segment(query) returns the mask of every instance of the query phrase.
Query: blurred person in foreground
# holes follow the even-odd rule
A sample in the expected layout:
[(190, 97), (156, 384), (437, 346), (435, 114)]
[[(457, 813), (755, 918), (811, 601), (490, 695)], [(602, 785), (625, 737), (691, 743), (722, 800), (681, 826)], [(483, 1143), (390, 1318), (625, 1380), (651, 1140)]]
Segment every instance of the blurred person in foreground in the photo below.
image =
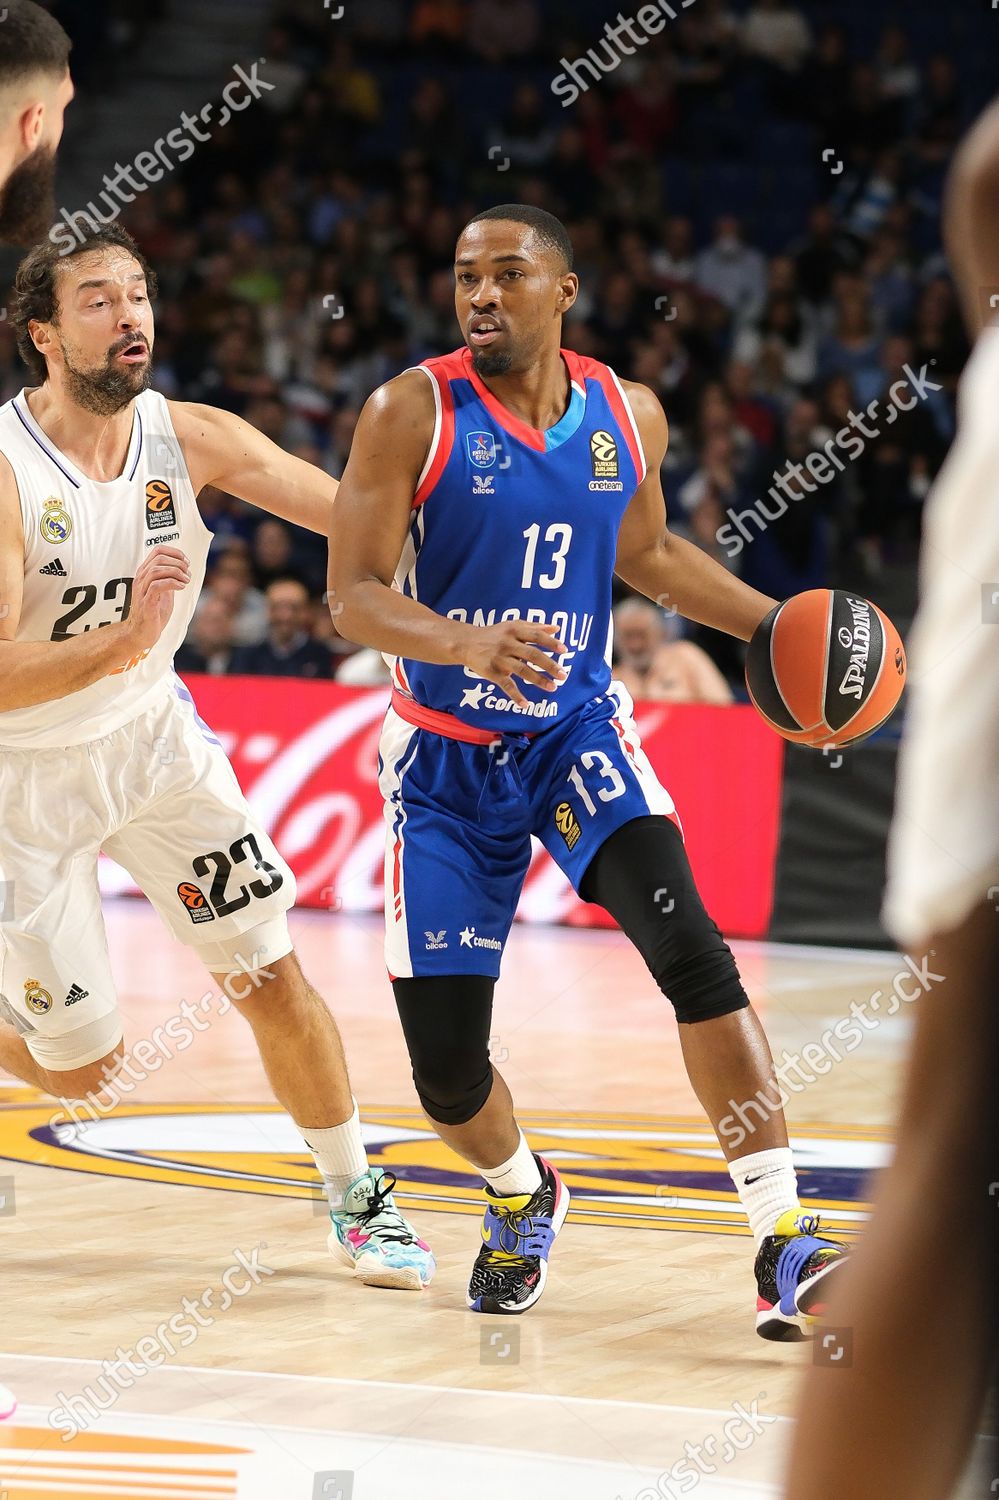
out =
[[(999, 1314), (999, 1096), (995, 1084), (999, 1052), (999, 434), (994, 414), (999, 384), (999, 332), (994, 311), (999, 299), (999, 103), (994, 103), (967, 137), (952, 167), (944, 223), (966, 321), (978, 341), (961, 383), (958, 438), (927, 503), (921, 567), (921, 604), (911, 643), (912, 696), (890, 844), (885, 918), (890, 931), (933, 973), (933, 990), (920, 1001), (904, 1089), (896, 1155), (880, 1182), (874, 1215), (827, 1306), (829, 1326), (852, 1337), (852, 1361), (816, 1364), (804, 1385), (786, 1492), (790, 1500), (849, 1495), (850, 1500), (943, 1500), (952, 1493), (969, 1456), (995, 1356)], [(998, 1482), (994, 1458), (980, 1493), (996, 1492)]]

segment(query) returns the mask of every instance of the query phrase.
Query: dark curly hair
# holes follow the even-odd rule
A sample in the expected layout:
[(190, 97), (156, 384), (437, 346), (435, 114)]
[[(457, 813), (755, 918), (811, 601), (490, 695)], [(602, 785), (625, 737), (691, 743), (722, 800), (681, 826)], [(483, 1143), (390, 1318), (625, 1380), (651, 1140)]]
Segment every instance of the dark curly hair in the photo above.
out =
[(34, 344), (29, 331), (30, 321), (58, 323), (59, 307), (56, 286), (56, 276), (59, 269), (81, 254), (104, 248), (118, 248), (124, 250), (140, 264), (146, 277), (148, 294), (151, 301), (155, 299), (158, 288), (156, 275), (132, 236), (120, 226), (110, 225), (88, 233), (68, 256), (49, 239), (35, 246), (21, 262), (16, 273), (9, 317), (16, 339), (19, 354), (37, 384), (43, 384), (48, 377), (47, 363)]

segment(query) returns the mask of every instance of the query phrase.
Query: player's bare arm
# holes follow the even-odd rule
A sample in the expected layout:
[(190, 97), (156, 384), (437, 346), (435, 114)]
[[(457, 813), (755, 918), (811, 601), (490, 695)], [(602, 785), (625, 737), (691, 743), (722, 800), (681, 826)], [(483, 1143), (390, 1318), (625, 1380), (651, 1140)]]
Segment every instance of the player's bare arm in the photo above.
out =
[(338, 491), (338, 481), (310, 463), (290, 454), (234, 413), (201, 404), (170, 402), (169, 407), (196, 494), (210, 484), (285, 520), (324, 536), (328, 536), (331, 510)]
[(393, 654), (440, 665), (462, 665), (493, 681), (519, 705), (526, 701), (513, 678), (554, 692), (557, 670), (546, 651), (565, 651), (553, 627), (514, 620), (484, 628), (449, 620), (392, 587), (412, 518), (413, 499), (430, 446), (434, 425), (434, 402), (429, 380), (419, 371), (409, 371), (383, 386), (368, 399), (360, 418), (335, 509), (331, 533), (329, 582), (331, 606), (338, 631), (350, 640)]
[(176, 547), (156, 547), (138, 568), (134, 579), (131, 610), (128, 619), (60, 641), (15, 641), (21, 614), (24, 573), (24, 539), (16, 479), (6, 458), (0, 453), (0, 713), (68, 696), (117, 670), (156, 642), (171, 613), (174, 593), (191, 581), (187, 558)]
[(640, 384), (624, 382), (637, 423), (647, 463), (647, 475), (631, 500), (620, 527), (615, 571), (626, 583), (655, 602), (678, 611), (683, 616), (746, 641), (777, 601), (746, 585), (693, 544), (672, 534), (667, 527), (666, 507), (659, 470), (668, 445), (668, 426), (662, 407), (652, 391)]

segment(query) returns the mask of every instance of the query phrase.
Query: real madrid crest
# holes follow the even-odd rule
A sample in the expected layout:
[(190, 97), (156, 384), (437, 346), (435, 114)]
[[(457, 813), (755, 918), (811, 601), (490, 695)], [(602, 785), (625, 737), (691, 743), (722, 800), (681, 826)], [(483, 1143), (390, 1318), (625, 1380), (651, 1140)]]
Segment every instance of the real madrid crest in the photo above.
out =
[(52, 998), (49, 992), (42, 988), (38, 981), (29, 978), (24, 984), (26, 1005), (34, 1014), (44, 1014), (52, 1008)]
[(72, 520), (60, 499), (52, 497), (44, 501), (44, 513), (40, 519), (40, 531), (42, 539), (54, 545), (61, 545), (68, 539), (72, 530)]

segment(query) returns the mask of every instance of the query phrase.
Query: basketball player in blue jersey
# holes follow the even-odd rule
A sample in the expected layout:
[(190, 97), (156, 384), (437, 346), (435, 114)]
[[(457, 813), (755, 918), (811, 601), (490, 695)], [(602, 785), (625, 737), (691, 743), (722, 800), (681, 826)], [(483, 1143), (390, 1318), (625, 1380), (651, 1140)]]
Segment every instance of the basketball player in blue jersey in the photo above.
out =
[[(667, 446), (667, 421), (653, 393), (560, 346), (562, 319), (578, 295), (569, 238), (558, 219), (537, 208), (505, 204), (475, 217), (458, 239), (455, 304), (465, 346), (403, 374), (373, 393), (360, 419), (331, 526), (330, 604), (341, 633), (393, 657), (393, 696), (380, 744), (380, 781), (386, 809), (386, 955), (421, 1103), (443, 1140), (482, 1172), (488, 1205), (466, 1299), (476, 1312), (522, 1313), (544, 1289), (549, 1251), (566, 1215), (569, 1196), (554, 1166), (532, 1153), (515, 1121), (510, 1092), (488, 1056), (493, 991), (536, 834), (583, 897), (610, 910), (675, 1008), (687, 1074), (716, 1131), (734, 1100), (751, 1099), (774, 1079), (770, 1051), (726, 945), (694, 888), (674, 805), (641, 749), (628, 694), (610, 679), (610, 623), (612, 575), (686, 616), (746, 640), (775, 603), (666, 530), (659, 469)], [(766, 1339), (805, 1337), (843, 1252), (801, 1211), (783, 1117), (777, 1111), (758, 1127), (750, 1152), (728, 1162), (756, 1240), (757, 1328)]]

